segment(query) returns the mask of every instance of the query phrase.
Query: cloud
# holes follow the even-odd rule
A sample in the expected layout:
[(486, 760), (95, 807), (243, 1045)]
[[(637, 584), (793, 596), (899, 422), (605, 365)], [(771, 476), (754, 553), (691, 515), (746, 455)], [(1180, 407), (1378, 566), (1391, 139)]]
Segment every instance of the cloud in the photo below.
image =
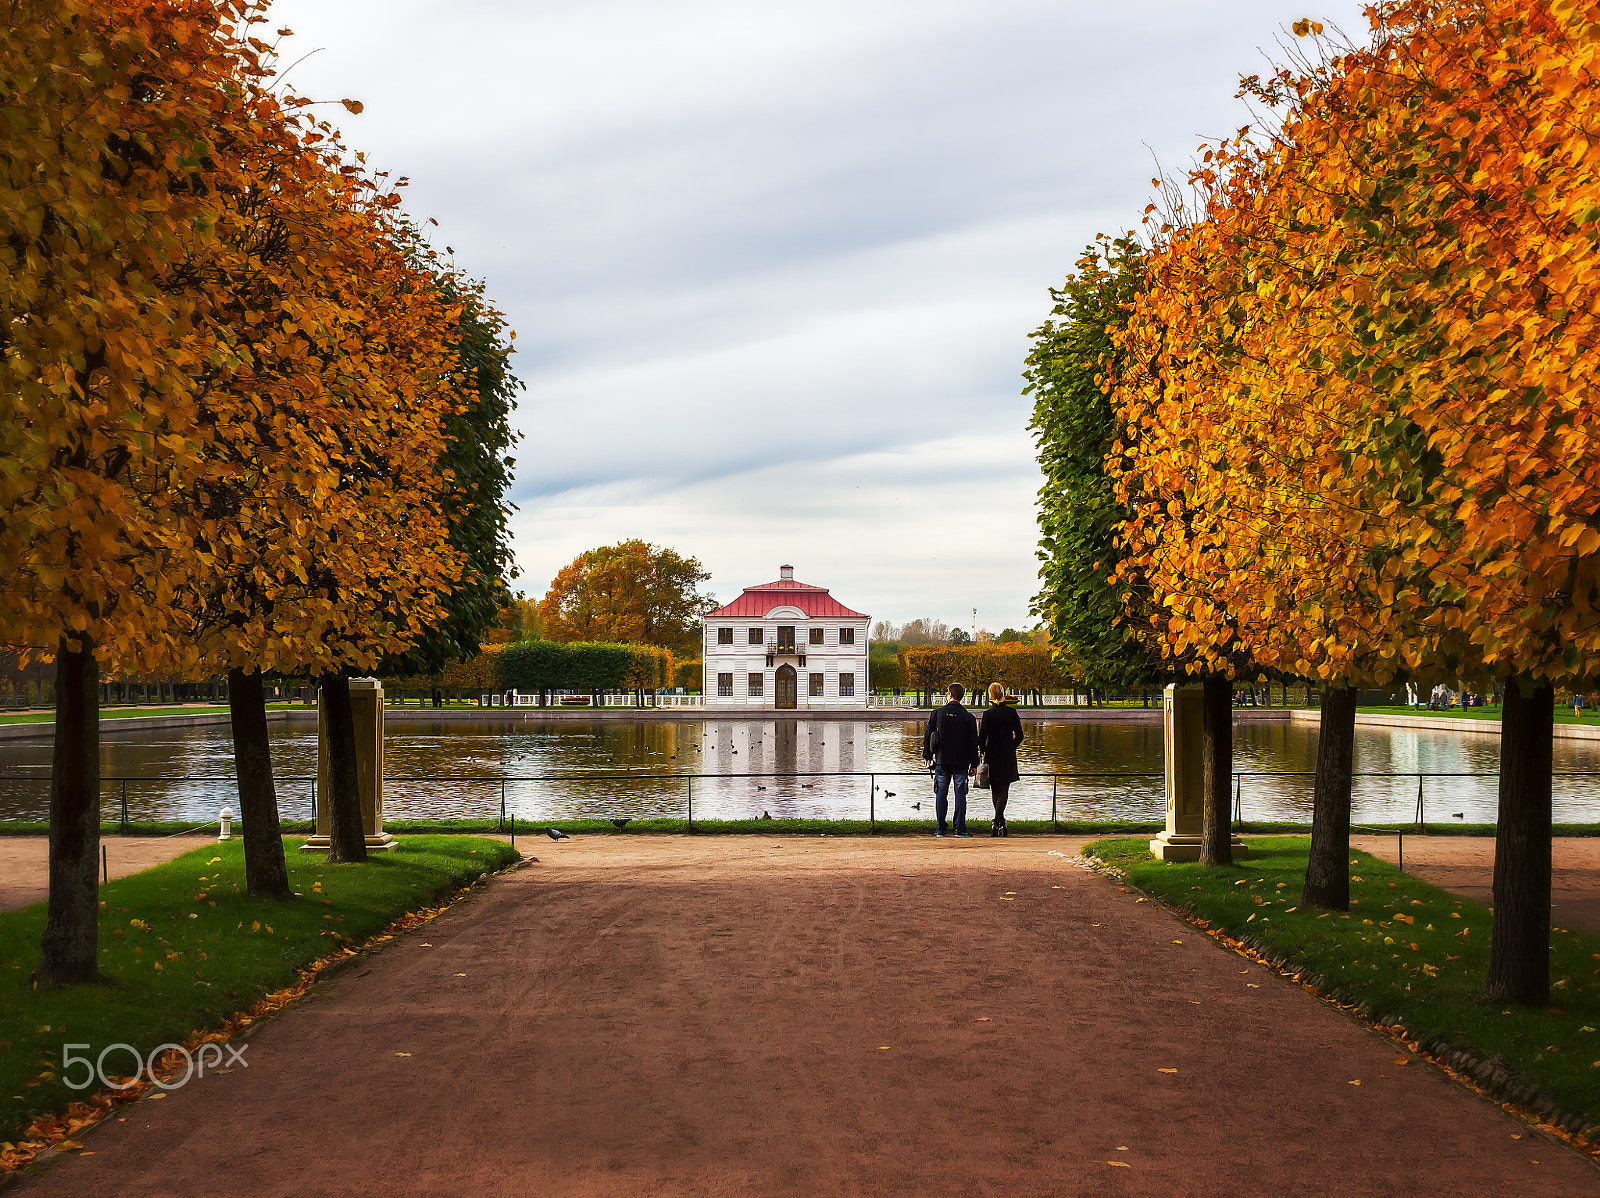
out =
[[(1155, 160), (1181, 172), (1202, 136), (1227, 135), (1250, 116), (1232, 97), (1238, 74), (1263, 70), (1260, 52), (1302, 10), (1277, 2), (1084, 4), (1045, 0), (828, 0), (753, 4), (745, 0), (596, 0), (580, 5), (483, 0), (279, 0), (271, 17), (298, 30), (285, 60), (320, 46), (290, 80), (315, 99), (362, 98), (366, 114), (345, 121), (347, 142), (410, 183), (408, 211), (437, 218), (460, 266), (483, 278), (518, 332), (517, 370), (529, 385), (519, 413), (516, 542), (523, 586), (535, 594), (579, 550), (639, 535), (703, 558), (722, 597), (771, 577), (782, 560), (855, 607), (898, 621), (923, 615), (998, 628), (1022, 623), (1037, 583), (1033, 497), (1037, 488), (1020, 377), (1030, 333), (1049, 311), (1048, 292), (1095, 233), (1132, 227), (1147, 200)], [(1359, 4), (1343, 0), (1321, 17), (1360, 30)]]

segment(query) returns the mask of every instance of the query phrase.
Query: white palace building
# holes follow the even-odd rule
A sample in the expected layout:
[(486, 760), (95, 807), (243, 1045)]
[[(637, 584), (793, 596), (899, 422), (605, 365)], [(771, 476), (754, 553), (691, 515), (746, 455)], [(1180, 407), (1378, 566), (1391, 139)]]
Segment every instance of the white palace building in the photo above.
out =
[(740, 597), (704, 616), (704, 705), (708, 708), (761, 708), (777, 710), (829, 710), (864, 709), (868, 706), (867, 645), (870, 617), (843, 606), (824, 588), (795, 581), (793, 566), (783, 565), (778, 580), (745, 589)]

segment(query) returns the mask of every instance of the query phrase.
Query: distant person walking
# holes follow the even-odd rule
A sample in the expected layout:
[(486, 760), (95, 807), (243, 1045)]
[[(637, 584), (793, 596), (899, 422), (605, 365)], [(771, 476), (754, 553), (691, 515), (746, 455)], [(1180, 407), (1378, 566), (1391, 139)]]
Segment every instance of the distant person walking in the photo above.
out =
[[(976, 771), (979, 755), (976, 719), (960, 702), (965, 692), (963, 685), (951, 684), (947, 691), (949, 702), (932, 713), (926, 725), (923, 740), (923, 759), (934, 763), (934, 779), (937, 826), (935, 836), (971, 837), (966, 827), (966, 809), (969, 779)], [(947, 826), (947, 793), (953, 779), (955, 792), (953, 819)]]
[(1019, 779), (1017, 751), (1025, 736), (1013, 700), (999, 683), (992, 683), (987, 691), (992, 704), (984, 713), (978, 733), (978, 746), (988, 766), (994, 813), (991, 829), (991, 837), (1004, 837), (1008, 835), (1005, 813), (1010, 785)]

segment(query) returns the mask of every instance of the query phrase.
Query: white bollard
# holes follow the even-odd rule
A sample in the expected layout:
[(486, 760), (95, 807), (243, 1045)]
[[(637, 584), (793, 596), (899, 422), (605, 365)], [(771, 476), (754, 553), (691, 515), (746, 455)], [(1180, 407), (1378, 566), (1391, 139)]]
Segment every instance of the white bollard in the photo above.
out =
[(231, 825), (235, 815), (230, 808), (224, 808), (219, 813), (220, 833), (217, 838), (219, 842), (231, 840)]

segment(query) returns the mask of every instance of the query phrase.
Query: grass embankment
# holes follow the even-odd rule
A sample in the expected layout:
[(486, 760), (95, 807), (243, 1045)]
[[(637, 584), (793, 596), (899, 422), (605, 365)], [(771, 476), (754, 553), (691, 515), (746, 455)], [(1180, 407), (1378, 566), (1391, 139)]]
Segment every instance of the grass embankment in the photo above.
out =
[[(33, 1115), (59, 1113), (98, 1088), (69, 1090), (58, 1071), (65, 1043), (90, 1045), (74, 1053), (95, 1059), (109, 1044), (130, 1044), (144, 1054), (164, 1042), (181, 1043), (297, 981), (297, 972), (348, 942), (360, 942), (382, 930), (397, 917), (431, 903), (518, 857), (508, 845), (493, 840), (416, 836), (362, 864), (329, 865), (323, 856), (296, 853), (297, 841), (287, 845), (291, 884), (303, 897), (289, 904), (256, 899), (244, 892), (242, 842), (210, 844), (142, 873), (111, 882), (101, 888), (101, 970), (108, 984), (49, 991), (30, 988), (46, 911), (43, 904), (0, 915), (0, 1141), (16, 1140)], [(107, 1072), (131, 1074), (132, 1055), (119, 1049), (106, 1057)], [(67, 1074), (81, 1081), (81, 1064)]]
[(1566, 1115), (1580, 1115), (1586, 1129), (1600, 1122), (1600, 938), (1559, 929), (1552, 936), (1552, 1008), (1532, 1011), (1483, 1000), (1492, 918), (1488, 908), (1421, 881), (1363, 852), (1352, 851), (1351, 910), (1332, 914), (1299, 906), (1309, 839), (1246, 838), (1250, 857), (1232, 867), (1213, 868), (1155, 861), (1143, 840), (1118, 839), (1093, 842), (1082, 851), (1124, 872), (1130, 882), (1216, 931), (1242, 941), (1269, 959), (1284, 958), (1320, 992), (1375, 1022), (1398, 1024), (1406, 1040), (1437, 1057), (1465, 1048), (1483, 1061), (1498, 1056), (1517, 1076), (1498, 1085), (1501, 1097), (1527, 1102), (1515, 1092), (1532, 1083)]
[[(1474, 721), (1500, 722), (1501, 716), (1501, 706), (1493, 706), (1433, 710), (1423, 707), (1385, 706), (1359, 706), (1356, 714), (1376, 714), (1406, 716), (1425, 718), (1453, 718)], [(1575, 715), (1570, 707), (1557, 706), (1554, 717), (1555, 722), (1561, 724), (1581, 724), (1587, 726), (1600, 726), (1600, 713), (1585, 713), (1581, 718)]]

